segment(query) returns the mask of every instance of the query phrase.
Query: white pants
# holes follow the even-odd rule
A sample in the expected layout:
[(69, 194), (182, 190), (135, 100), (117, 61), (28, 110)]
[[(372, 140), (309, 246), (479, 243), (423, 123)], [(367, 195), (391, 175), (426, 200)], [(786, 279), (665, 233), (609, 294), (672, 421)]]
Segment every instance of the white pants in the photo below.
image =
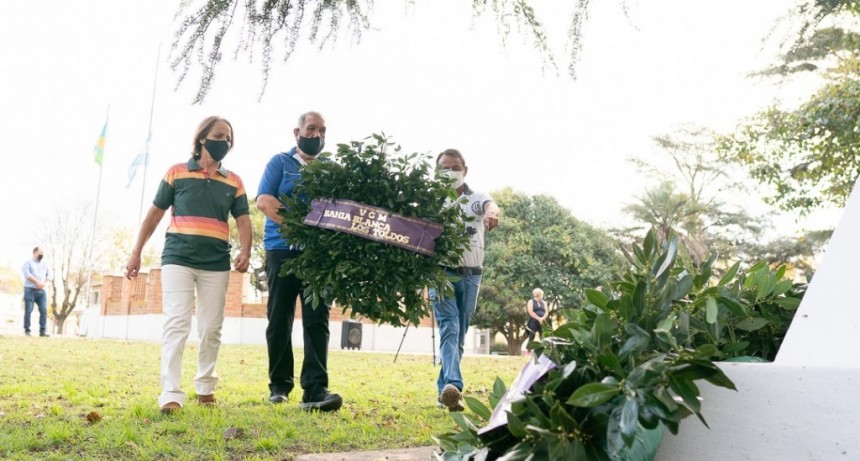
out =
[(176, 265), (164, 265), (161, 272), (164, 322), (163, 329), (161, 374), (162, 392), (159, 397), (160, 407), (169, 402), (184, 404), (185, 394), (180, 387), (182, 356), (185, 344), (192, 327), (192, 309), (195, 304), (195, 286), (197, 295), (196, 312), (199, 338), (198, 371), (194, 381), (196, 391), (198, 395), (213, 395), (218, 379), (214, 369), (221, 342), (221, 332), (224, 319), (225, 300), (230, 271), (207, 271)]

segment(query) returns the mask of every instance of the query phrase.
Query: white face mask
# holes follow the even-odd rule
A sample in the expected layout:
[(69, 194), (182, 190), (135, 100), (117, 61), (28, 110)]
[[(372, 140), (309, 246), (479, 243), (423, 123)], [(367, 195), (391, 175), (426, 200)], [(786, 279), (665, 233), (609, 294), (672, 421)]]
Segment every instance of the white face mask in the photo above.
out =
[(444, 169), (439, 172), (440, 176), (451, 179), (453, 179), (456, 181), (451, 185), (455, 190), (463, 185), (464, 181), (465, 172), (461, 171), (456, 171), (448, 169)]

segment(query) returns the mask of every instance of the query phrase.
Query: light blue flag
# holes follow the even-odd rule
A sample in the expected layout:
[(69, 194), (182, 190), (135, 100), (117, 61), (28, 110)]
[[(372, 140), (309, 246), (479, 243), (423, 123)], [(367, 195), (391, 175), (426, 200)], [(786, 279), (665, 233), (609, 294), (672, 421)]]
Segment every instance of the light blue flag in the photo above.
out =
[(128, 182), (125, 188), (129, 188), (133, 182), (134, 178), (136, 177), (137, 171), (140, 166), (148, 165), (149, 153), (149, 148), (151, 137), (151, 132), (144, 145), (142, 150), (134, 159), (129, 167), (128, 172)]

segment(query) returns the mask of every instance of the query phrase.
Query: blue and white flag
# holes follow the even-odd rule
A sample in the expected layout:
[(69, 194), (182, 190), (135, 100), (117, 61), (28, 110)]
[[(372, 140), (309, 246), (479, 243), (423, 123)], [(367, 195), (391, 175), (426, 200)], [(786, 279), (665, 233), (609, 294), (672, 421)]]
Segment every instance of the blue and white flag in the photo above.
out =
[(138, 167), (148, 165), (149, 153), (149, 149), (151, 138), (151, 132), (144, 145), (142, 150), (134, 159), (129, 167), (128, 172), (128, 181), (126, 188), (130, 187), (137, 173)]

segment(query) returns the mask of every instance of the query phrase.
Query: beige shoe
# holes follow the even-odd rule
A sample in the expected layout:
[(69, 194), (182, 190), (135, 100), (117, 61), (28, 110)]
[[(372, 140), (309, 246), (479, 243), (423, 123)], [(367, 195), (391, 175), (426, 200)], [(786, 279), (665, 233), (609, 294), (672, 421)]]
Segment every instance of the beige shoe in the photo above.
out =
[(207, 395), (198, 395), (197, 399), (199, 404), (203, 406), (214, 406), (216, 402), (216, 400), (214, 394), (209, 394)]
[(446, 384), (439, 396), (438, 401), (442, 406), (447, 407), (450, 412), (462, 412), (464, 408), (461, 402), (461, 392), (458, 388), (451, 384)]
[(161, 413), (166, 415), (174, 413), (181, 409), (181, 405), (176, 402), (169, 402), (163, 405), (162, 405), (160, 409)]

